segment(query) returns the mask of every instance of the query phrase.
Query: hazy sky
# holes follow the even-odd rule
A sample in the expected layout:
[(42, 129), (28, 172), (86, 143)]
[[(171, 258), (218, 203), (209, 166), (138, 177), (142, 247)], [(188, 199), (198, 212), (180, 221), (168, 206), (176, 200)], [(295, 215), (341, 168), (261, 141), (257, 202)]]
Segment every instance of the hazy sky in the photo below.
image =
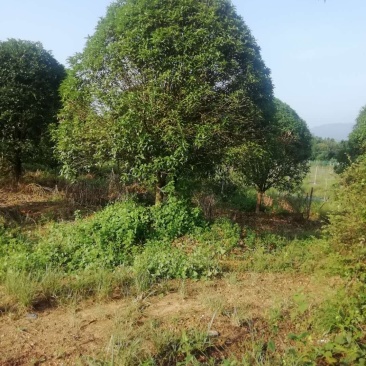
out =
[[(353, 123), (361, 107), (366, 104), (366, 0), (315, 0), (232, 0), (235, 6), (251, 30), (262, 50), (262, 56), (267, 66), (271, 69), (276, 96), (291, 106), (311, 126), (333, 123)], [(68, 57), (82, 50), (86, 36), (92, 34), (99, 18), (103, 16), (111, 0), (0, 0), (0, 39), (17, 38), (42, 42), (45, 48), (52, 51), (56, 59), (65, 64)]]

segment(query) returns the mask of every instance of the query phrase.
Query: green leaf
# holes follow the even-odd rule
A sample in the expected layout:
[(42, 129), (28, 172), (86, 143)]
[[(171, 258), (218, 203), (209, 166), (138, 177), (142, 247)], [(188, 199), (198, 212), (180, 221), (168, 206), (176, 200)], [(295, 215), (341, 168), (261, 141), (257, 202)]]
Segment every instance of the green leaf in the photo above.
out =
[(267, 346), (268, 344), (268, 350), (272, 352), (275, 352), (276, 348), (275, 344), (273, 340), (269, 340)]
[(234, 7), (229, 0), (191, 0), (177, 1), (128, 0), (111, 3), (106, 15), (97, 25), (95, 34), (89, 38), (83, 52), (70, 60), (70, 70), (61, 90), (64, 105), (60, 113), (60, 123), (53, 136), (57, 143), (56, 150), (63, 164), (65, 174), (71, 175), (102, 167), (114, 168), (129, 182), (139, 181), (151, 186), (155, 186), (157, 201), (169, 182), (176, 183), (187, 177), (209, 175), (223, 159), (226, 148), (241, 145), (243, 141), (261, 139), (271, 122), (270, 112), (273, 102), (273, 88), (269, 71), (262, 60), (259, 48), (244, 21), (237, 15)]

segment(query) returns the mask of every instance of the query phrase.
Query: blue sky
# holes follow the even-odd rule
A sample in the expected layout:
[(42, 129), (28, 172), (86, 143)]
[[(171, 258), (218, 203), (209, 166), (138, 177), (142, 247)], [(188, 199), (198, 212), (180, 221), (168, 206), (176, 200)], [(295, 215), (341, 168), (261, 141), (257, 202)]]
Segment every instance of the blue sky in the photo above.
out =
[[(360, 109), (366, 102), (366, 0), (321, 0), (232, 0), (237, 10), (251, 30), (262, 50), (262, 56), (267, 66), (271, 69), (276, 96), (294, 108), (310, 127), (330, 123), (354, 123)], [(49, 0), (0, 0), (1, 21), (0, 26), (0, 39), (17, 38), (42, 42), (45, 48), (52, 51), (57, 60), (65, 64), (68, 57), (82, 50), (86, 36), (92, 34), (99, 18), (103, 16), (111, 0), (65, 0), (61, 1)]]

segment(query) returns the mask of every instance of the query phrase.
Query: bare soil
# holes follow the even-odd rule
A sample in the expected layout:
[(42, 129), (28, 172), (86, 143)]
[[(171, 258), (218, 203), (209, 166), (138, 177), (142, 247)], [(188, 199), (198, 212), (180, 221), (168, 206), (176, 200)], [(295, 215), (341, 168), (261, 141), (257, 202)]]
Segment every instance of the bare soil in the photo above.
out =
[[(274, 313), (281, 314), (281, 321), (277, 324), (279, 328), (276, 332), (276, 347), (281, 350), (290, 344), (287, 336), (294, 326), (290, 320), (295, 294), (305, 294), (310, 310), (333, 295), (343, 282), (338, 278), (323, 278), (294, 274), (269, 274), (230, 272), (224, 278), (211, 281), (171, 281), (159, 284), (149, 293), (108, 302), (86, 301), (53, 308), (46, 308), (13, 313), (7, 311), (0, 315), (0, 366), (32, 365), (93, 365), (88, 360), (110, 361), (117, 342), (123, 350), (123, 339), (130, 345), (136, 339), (147, 354), (157, 354), (157, 344), (167, 335), (172, 335), (195, 329), (205, 332), (213, 330), (219, 333), (212, 351), (216, 358), (224, 358), (230, 354), (239, 355), (245, 350), (243, 345), (254, 333), (265, 341), (273, 334)], [(0, 189), (0, 215), (5, 221), (23, 225), (39, 223), (45, 221), (71, 218), (78, 207), (66, 199), (62, 192), (35, 184), (24, 184), (13, 189), (4, 187)], [(250, 227), (259, 232), (290, 233), (295, 236), (307, 229), (317, 231), (317, 224), (305, 223), (301, 217), (281, 215), (244, 215), (235, 211), (217, 212), (217, 216), (228, 215), (245, 228)], [(228, 268), (236, 268), (234, 261)]]
[[(151, 344), (151, 328), (155, 327), (155, 332), (180, 332), (184, 329), (216, 330), (219, 334), (216, 350), (223, 357), (228, 353), (240, 353), (240, 342), (249, 337), (251, 332), (261, 333), (264, 339), (268, 337), (271, 312), (278, 308), (284, 313), (290, 311), (293, 304), (292, 300), (295, 294), (304, 293), (311, 305), (317, 305), (334, 293), (341, 282), (338, 278), (324, 279), (288, 274), (267, 274), (245, 273), (243, 274), (232, 274), (220, 280), (199, 282), (183, 282), (173, 281), (162, 284), (153, 293), (144, 295), (137, 299), (132, 297), (106, 303), (85, 302), (43, 311), (17, 314), (7, 314), (0, 317), (0, 365), (6, 366), (25, 365), (66, 365), (85, 364), (88, 357), (105, 360), (109, 358), (111, 340), (122, 332), (132, 339), (138, 337), (150, 352), (154, 353), (154, 348)], [(292, 329), (286, 328), (279, 332), (277, 342), (279, 348), (288, 346), (289, 341), (285, 335)]]
[(16, 186), (4, 186), (0, 188), (0, 217), (3, 222), (7, 224), (26, 225), (32, 225), (53, 220), (68, 220), (74, 217), (75, 210), (80, 210), (85, 213), (92, 211), (94, 207), (87, 207), (73, 202), (66, 198), (64, 191), (59, 191), (57, 186), (48, 187), (33, 183), (27, 184), (23, 183)]

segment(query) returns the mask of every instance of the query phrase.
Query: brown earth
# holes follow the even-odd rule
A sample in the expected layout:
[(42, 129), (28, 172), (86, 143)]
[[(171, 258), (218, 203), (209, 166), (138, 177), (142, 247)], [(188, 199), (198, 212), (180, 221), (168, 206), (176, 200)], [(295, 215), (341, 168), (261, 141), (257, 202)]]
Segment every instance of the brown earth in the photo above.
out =
[[(290, 313), (294, 305), (292, 298), (297, 294), (304, 294), (309, 304), (309, 309), (325, 300), (334, 293), (341, 282), (338, 278), (325, 279), (286, 274), (231, 273), (221, 280), (197, 282), (167, 282), (160, 285), (151, 294), (145, 294), (139, 298), (127, 298), (107, 303), (97, 303), (87, 302), (36, 312), (12, 314), (8, 313), (0, 318), (0, 366), (29, 365), (64, 365), (87, 364), (87, 358), (109, 360), (116, 339), (141, 340), (146, 353), (154, 353), (153, 338), (161, 338), (163, 334), (175, 334), (185, 329), (216, 330), (220, 335), (216, 340), (218, 357), (223, 357), (228, 353), (242, 352), (239, 344), (254, 331), (261, 334), (264, 340), (268, 336), (270, 320), (274, 311), (279, 309), (283, 314)], [(287, 335), (291, 329), (287, 328), (279, 331), (276, 342), (278, 348), (287, 347), (289, 342)]]
[(92, 205), (89, 207), (73, 202), (70, 198), (66, 197), (65, 191), (57, 189), (57, 185), (50, 187), (32, 183), (28, 184), (20, 184), (16, 186), (4, 186), (0, 188), (0, 217), (1, 221), (7, 224), (26, 225), (32, 225), (53, 220), (66, 220), (73, 219), (75, 210), (79, 210), (84, 213), (92, 212), (97, 207)]
[[(218, 358), (232, 354), (240, 355), (243, 351), (243, 342), (255, 333), (257, 338), (268, 339), (273, 323), (278, 321), (275, 314), (282, 314), (276, 338), (276, 347), (281, 350), (289, 345), (288, 334), (293, 331), (290, 316), (294, 309), (294, 295), (304, 294), (308, 303), (307, 315), (311, 315), (312, 308), (334, 294), (342, 282), (337, 278), (327, 279), (295, 274), (266, 274), (231, 272), (222, 279), (211, 281), (172, 281), (160, 284), (150, 293), (144, 294), (137, 298), (128, 297), (106, 303), (87, 301), (75, 304), (22, 313), (0, 312), (0, 366), (31, 365), (96, 365), (93, 360), (110, 361), (116, 351), (123, 352), (135, 344), (147, 354), (156, 354), (159, 342), (187, 330), (197, 329), (206, 333), (208, 329), (218, 331), (213, 353)], [(0, 215), (5, 221), (25, 225), (44, 221), (73, 218), (74, 209), (80, 209), (55, 188), (49, 189), (44, 185), (24, 184), (13, 189), (0, 188)], [(233, 211), (217, 212), (218, 216), (227, 215), (244, 227), (250, 227), (255, 230), (296, 235), (301, 234), (306, 227), (315, 231), (318, 224), (304, 223), (303, 219), (293, 215), (247, 215)]]

